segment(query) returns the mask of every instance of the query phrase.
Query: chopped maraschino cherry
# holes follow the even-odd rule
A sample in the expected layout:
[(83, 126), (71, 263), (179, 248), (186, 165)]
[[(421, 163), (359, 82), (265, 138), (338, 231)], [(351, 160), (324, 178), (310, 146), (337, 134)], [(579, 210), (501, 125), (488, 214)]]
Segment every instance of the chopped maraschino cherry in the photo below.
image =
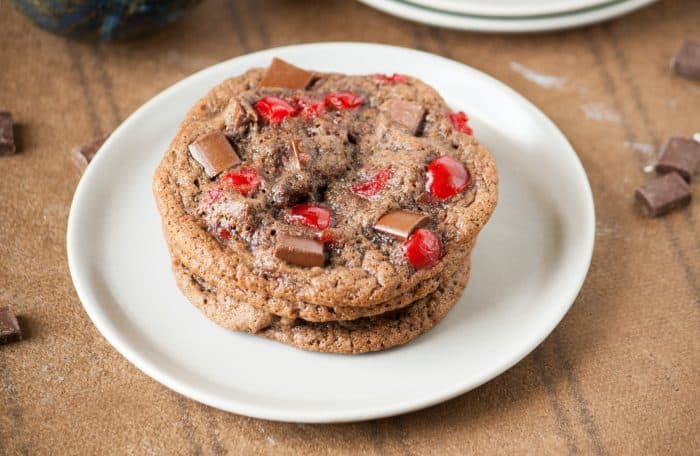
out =
[(427, 179), (426, 188), (432, 195), (441, 200), (449, 198), (460, 192), (470, 184), (471, 178), (469, 171), (458, 161), (449, 156), (441, 156), (429, 163), (427, 169)]
[(241, 167), (237, 169), (226, 173), (222, 178), (223, 181), (232, 187), (242, 195), (245, 196), (253, 196), (257, 191), (260, 184), (260, 178), (256, 169), (248, 167)]
[(227, 240), (231, 238), (231, 234), (229, 230), (225, 229), (221, 228), (223, 229), (220, 229), (218, 234), (221, 239)]
[(442, 246), (439, 237), (434, 233), (427, 229), (416, 229), (402, 245), (402, 249), (407, 260), (415, 269), (428, 269), (433, 267), (438, 261), (441, 255)]
[(360, 181), (355, 184), (351, 187), (352, 191), (360, 196), (369, 197), (373, 196), (383, 189), (392, 174), (391, 170), (388, 167), (380, 170), (366, 180)]
[(339, 110), (346, 109), (351, 109), (359, 106), (364, 103), (364, 100), (360, 97), (350, 92), (332, 92), (334, 93), (329, 93), (325, 96), (324, 101), (328, 107), (332, 107)]
[(375, 79), (381, 84), (387, 83), (390, 84), (401, 84), (409, 82), (405, 75), (395, 73), (391, 75), (383, 74), (375, 74)]
[(452, 124), (455, 129), (468, 135), (472, 135), (473, 131), (471, 127), (468, 124), (469, 119), (465, 113), (460, 111), (461, 112), (457, 112), (449, 113), (449, 118)]
[(308, 119), (314, 119), (319, 117), (325, 112), (326, 106), (324, 100), (316, 100), (303, 97), (295, 97), (293, 100), (295, 104), (299, 107), (302, 116)]
[(342, 235), (340, 231), (334, 228), (330, 228), (324, 230), (317, 233), (316, 239), (325, 244), (329, 244), (337, 246), (341, 246), (343, 243)]
[(324, 207), (308, 204), (298, 204), (291, 208), (288, 216), (291, 221), (295, 222), (320, 230), (325, 230), (330, 224), (331, 215), (330, 210)]
[(300, 109), (285, 100), (271, 95), (257, 101), (254, 106), (256, 111), (264, 120), (270, 124), (278, 124), (287, 118), (297, 115)]

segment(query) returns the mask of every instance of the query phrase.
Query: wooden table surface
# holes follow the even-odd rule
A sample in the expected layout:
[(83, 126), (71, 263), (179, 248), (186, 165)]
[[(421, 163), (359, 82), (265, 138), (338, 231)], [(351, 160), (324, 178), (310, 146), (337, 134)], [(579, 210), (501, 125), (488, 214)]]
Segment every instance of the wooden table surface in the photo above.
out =
[[(652, 154), (672, 134), (690, 135), (700, 129), (700, 83), (680, 78), (669, 72), (668, 61), (684, 36), (700, 39), (700, 1), (667, 0), (612, 22), (571, 31), (530, 35), (490, 35), (441, 30), (399, 20), (349, 0), (207, 0), (180, 23), (135, 43), (96, 45), (72, 41), (36, 29), (5, 0), (0, 0), (0, 107), (14, 112), (22, 153), (0, 159), (0, 304), (13, 304), (29, 336), (20, 343), (0, 347), (0, 454), (198, 454), (359, 452), (377, 454), (465, 453), (594, 454), (700, 454), (700, 227), (700, 184), (694, 183), (696, 198), (689, 209), (658, 219), (645, 219), (633, 205), (633, 189), (651, 177), (642, 170)], [(559, 125), (579, 153), (593, 188), (597, 217), (596, 249), (588, 278), (570, 312), (547, 340), (515, 367), (480, 388), (429, 409), (389, 419), (338, 425), (303, 425), (257, 420), (216, 410), (176, 394), (140, 372), (113, 349), (95, 329), (79, 303), (67, 269), (65, 245), (66, 219), (79, 174), (69, 159), (69, 149), (100, 132), (108, 132), (153, 95), (191, 73), (225, 59), (264, 48), (297, 43), (350, 40), (388, 43), (421, 49), (461, 61), (493, 75), (529, 98)]]

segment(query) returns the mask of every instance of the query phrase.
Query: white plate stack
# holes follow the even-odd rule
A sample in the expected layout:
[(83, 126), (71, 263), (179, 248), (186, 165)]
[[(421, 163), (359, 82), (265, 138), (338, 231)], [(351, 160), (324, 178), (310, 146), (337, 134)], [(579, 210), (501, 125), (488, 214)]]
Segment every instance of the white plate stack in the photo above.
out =
[(390, 14), (406, 19), (431, 25), (455, 29), (488, 32), (534, 32), (563, 29), (587, 25), (614, 18), (631, 12), (652, 3), (657, 0), (359, 0), (363, 3)]

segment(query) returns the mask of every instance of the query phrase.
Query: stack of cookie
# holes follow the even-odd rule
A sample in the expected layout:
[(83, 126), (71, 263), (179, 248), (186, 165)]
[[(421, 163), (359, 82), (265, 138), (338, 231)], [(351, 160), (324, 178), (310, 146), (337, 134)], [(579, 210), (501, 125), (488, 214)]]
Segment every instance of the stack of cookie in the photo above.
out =
[(267, 69), (254, 69), (214, 87), (188, 114), (155, 174), (154, 189), (179, 288), (208, 318), (229, 329), (248, 332), (309, 350), (339, 353), (361, 353), (380, 350), (407, 343), (439, 322), (459, 299), (470, 275), (470, 254), (478, 234), (494, 210), (497, 199), (497, 173), (491, 154), (473, 138), (465, 113), (451, 111), (436, 91), (420, 81), (400, 74), (356, 76), (309, 72), (275, 58)]

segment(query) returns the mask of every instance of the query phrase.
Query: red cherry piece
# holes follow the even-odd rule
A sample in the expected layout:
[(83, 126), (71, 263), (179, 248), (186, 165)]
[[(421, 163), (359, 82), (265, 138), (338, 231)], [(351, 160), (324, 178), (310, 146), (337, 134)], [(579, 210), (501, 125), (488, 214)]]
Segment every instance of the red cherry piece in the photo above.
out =
[(329, 209), (319, 206), (307, 204), (298, 204), (291, 208), (288, 215), (289, 220), (298, 223), (317, 229), (322, 230), (326, 229), (330, 224), (331, 213)]
[(299, 109), (286, 100), (272, 96), (267, 96), (257, 101), (254, 106), (257, 113), (269, 124), (278, 124), (288, 117), (292, 117), (298, 114)]
[(343, 244), (342, 235), (339, 230), (331, 228), (323, 230), (317, 233), (316, 239), (325, 244), (329, 244), (339, 246)]
[(293, 100), (295, 104), (299, 107), (301, 115), (308, 119), (314, 119), (319, 117), (323, 115), (326, 109), (325, 100), (315, 100), (307, 98), (299, 97), (295, 97)]
[(471, 127), (468, 124), (469, 119), (465, 113), (460, 111), (460, 112), (449, 113), (448, 115), (450, 120), (452, 124), (455, 129), (468, 135), (472, 135), (473, 131)]
[(442, 249), (441, 242), (438, 236), (430, 230), (424, 229), (416, 229), (402, 245), (402, 249), (405, 257), (412, 266), (417, 269), (427, 269), (432, 268), (437, 263), (440, 258)]
[(391, 75), (383, 74), (375, 74), (375, 79), (381, 84), (387, 83), (390, 84), (401, 84), (409, 82), (405, 75), (395, 73)]
[(471, 178), (469, 171), (458, 161), (449, 156), (441, 156), (429, 163), (427, 169), (427, 179), (426, 188), (432, 195), (441, 200), (449, 198), (453, 196), (465, 188), (470, 184)]
[(237, 169), (229, 172), (223, 176), (223, 181), (240, 193), (242, 196), (254, 196), (258, 189), (261, 181), (258, 173), (256, 169), (248, 167), (241, 167)]
[(220, 229), (218, 234), (221, 239), (227, 240), (231, 238), (231, 234), (229, 230), (225, 229)]
[(360, 181), (355, 184), (351, 187), (352, 191), (360, 196), (369, 197), (373, 196), (383, 189), (392, 174), (391, 170), (388, 167), (380, 170), (366, 180)]
[(346, 109), (351, 109), (359, 106), (364, 103), (364, 99), (350, 92), (334, 92), (326, 95), (324, 99), (326, 105), (330, 108), (334, 108), (339, 110)]

